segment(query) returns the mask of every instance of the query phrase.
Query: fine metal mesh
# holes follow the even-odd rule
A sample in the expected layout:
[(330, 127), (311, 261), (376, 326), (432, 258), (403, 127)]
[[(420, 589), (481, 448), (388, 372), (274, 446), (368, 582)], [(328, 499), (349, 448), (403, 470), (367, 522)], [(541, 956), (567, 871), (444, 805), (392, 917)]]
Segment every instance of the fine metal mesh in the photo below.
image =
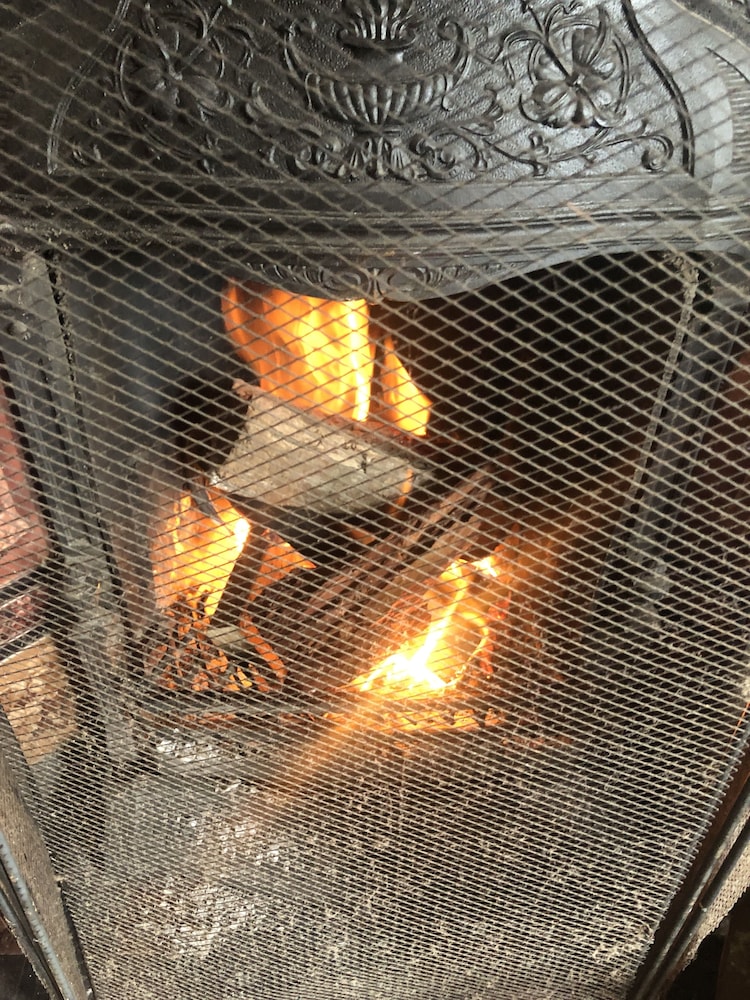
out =
[(2, 3), (3, 279), (0, 536), (0, 697), (16, 780), (43, 833), (96, 998), (404, 999), (625, 998), (745, 756), (748, 678), (748, 178), (750, 174), (750, 36), (740, 3), (441, 3), (362, 0), (269, 4), (198, 0)]

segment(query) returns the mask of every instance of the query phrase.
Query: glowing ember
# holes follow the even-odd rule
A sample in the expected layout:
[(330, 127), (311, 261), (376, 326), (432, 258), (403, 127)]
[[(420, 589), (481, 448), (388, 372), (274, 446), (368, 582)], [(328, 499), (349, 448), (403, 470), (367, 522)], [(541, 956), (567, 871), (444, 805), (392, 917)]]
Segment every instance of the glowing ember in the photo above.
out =
[(386, 657), (372, 669), (354, 680), (350, 686), (359, 692), (399, 698), (421, 698), (439, 696), (458, 685), (471, 661), (478, 660), (485, 670), (490, 672), (491, 624), (496, 617), (507, 589), (505, 577), (497, 553), (473, 562), (457, 559), (429, 587), (422, 598), (430, 616), (429, 624), (415, 637), (406, 641), (397, 651)]

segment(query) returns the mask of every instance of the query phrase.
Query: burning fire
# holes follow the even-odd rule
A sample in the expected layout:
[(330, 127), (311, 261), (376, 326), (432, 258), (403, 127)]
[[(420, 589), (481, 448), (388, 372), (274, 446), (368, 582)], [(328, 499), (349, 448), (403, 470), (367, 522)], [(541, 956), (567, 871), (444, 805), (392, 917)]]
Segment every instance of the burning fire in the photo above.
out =
[[(230, 282), (223, 292), (222, 307), (226, 330), (240, 358), (252, 368), (261, 390), (310, 413), (362, 423), (374, 419), (419, 437), (426, 434), (431, 402), (415, 385), (399, 358), (391, 335), (375, 336), (371, 329), (368, 303), (364, 300), (338, 302)], [(253, 604), (264, 590), (295, 570), (315, 567), (281, 537), (250, 523), (219, 490), (205, 485), (197, 498), (188, 489), (161, 510), (150, 545), (156, 603), (171, 624), (168, 640), (152, 651), (153, 669), (165, 661), (164, 684), (187, 681), (195, 691), (207, 689), (215, 676), (223, 690), (238, 690), (252, 686), (264, 692), (272, 685), (250, 667), (251, 679), (240, 668), (230, 675), (229, 658), (211, 639), (211, 623), (241, 552), (250, 540), (264, 555), (236, 626), (247, 643), (253, 647), (280, 684), (287, 670), (273, 648), (265, 641), (253, 619)], [(456, 681), (468, 661), (486, 646), (488, 633), (484, 619), (473, 624), (472, 648), (465, 654), (462, 635), (472, 614), (470, 592), (477, 567), (458, 561), (439, 578), (426, 598), (433, 617), (428, 634), (382, 662), (373, 673), (354, 682), (364, 692), (409, 685), (410, 696), (442, 690)], [(414, 471), (406, 469), (400, 501), (409, 493)]]
[(199, 594), (205, 602), (205, 614), (209, 619), (216, 610), (234, 566), (251, 532), (251, 525), (219, 491), (206, 490), (207, 498), (214, 512), (214, 517), (207, 516), (197, 505), (189, 493), (182, 493), (158, 522), (151, 548), (154, 588), (157, 607), (165, 609), (186, 592)]
[(295, 406), (327, 416), (340, 416), (362, 423), (372, 415), (418, 437), (426, 434), (431, 404), (429, 399), (420, 392), (396, 354), (393, 338), (386, 334), (378, 344), (371, 335), (368, 303), (363, 299), (341, 302), (294, 294), (278, 289), (264, 289), (230, 282), (224, 290), (222, 305), (226, 330), (239, 355), (257, 374), (262, 389)]
[(492, 634), (491, 625), (498, 615), (507, 592), (508, 581), (501, 567), (499, 554), (495, 553), (476, 561), (456, 560), (428, 586), (422, 600), (429, 615), (429, 624), (414, 637), (409, 639), (369, 671), (355, 678), (350, 687), (358, 691), (384, 697), (417, 699), (441, 695), (457, 686), (472, 661), (477, 661), (486, 672), (491, 672), (490, 661)]
[[(383, 337), (376, 384), (376, 346), (370, 334), (368, 303), (364, 300), (340, 302), (292, 294), (278, 289), (261, 289), (229, 282), (223, 294), (222, 305), (226, 329), (240, 357), (254, 369), (262, 389), (301, 408), (364, 422), (372, 412), (401, 429), (420, 436), (425, 435), (431, 402), (418, 390), (397, 356), (391, 336)], [(206, 616), (210, 619), (218, 605), (235, 564), (251, 532), (251, 525), (219, 491), (209, 491), (208, 498), (215, 516), (209, 518), (185, 492), (157, 526), (151, 551), (157, 607), (166, 608), (187, 591), (204, 595)], [(292, 549), (282, 554), (276, 546), (272, 558), (286, 560), (291, 567), (301, 558)]]
[[(265, 589), (295, 570), (315, 568), (313, 564), (271, 530), (254, 527), (216, 490), (206, 488), (204, 501), (199, 505), (189, 491), (180, 495), (158, 522), (151, 549), (156, 602), (170, 624), (168, 640), (151, 650), (147, 663), (150, 672), (162, 669), (161, 685), (172, 689), (180, 681), (197, 693), (213, 686), (225, 691), (238, 691), (253, 687), (268, 694), (274, 683), (282, 684), (286, 676), (285, 664), (256, 628), (251, 611), (253, 603)], [(243, 637), (270, 670), (270, 680), (252, 664), (247, 665), (247, 672), (235, 665), (231, 668), (227, 655), (210, 641), (211, 624), (237, 560), (246, 544), (255, 534), (263, 553), (255, 579), (246, 596), (246, 606), (237, 623)]]

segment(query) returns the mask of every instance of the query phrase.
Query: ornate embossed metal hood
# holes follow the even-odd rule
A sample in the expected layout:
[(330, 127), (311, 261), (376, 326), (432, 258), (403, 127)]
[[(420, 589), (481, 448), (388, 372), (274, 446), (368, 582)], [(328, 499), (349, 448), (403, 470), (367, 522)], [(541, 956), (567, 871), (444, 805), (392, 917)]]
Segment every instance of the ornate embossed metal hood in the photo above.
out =
[[(707, 247), (720, 238), (712, 221), (733, 214), (744, 227), (747, 49), (741, 41), (668, 0), (589, 3), (427, 3), (402, 0), (264, 4), (197, 0), (124, 3), (84, 5), (90, 16), (77, 37), (61, 30), (60, 45), (72, 47), (68, 59), (49, 60), (43, 38), (58, 28), (56, 11), (20, 30), (10, 50), (6, 134), (36, 155), (20, 164), (10, 148), (5, 171), (29, 210), (13, 223), (21, 232), (95, 241), (100, 227), (112, 236), (106, 213), (125, 214), (141, 232), (234, 245), (252, 276), (331, 294), (411, 294), (481, 282), (528, 265), (586, 252), (679, 237), (669, 218), (683, 218), (686, 204), (701, 212), (694, 239)], [(17, 88), (32, 64), (39, 79), (33, 88)], [(706, 13), (726, 22), (722, 6), (707, 4)]]

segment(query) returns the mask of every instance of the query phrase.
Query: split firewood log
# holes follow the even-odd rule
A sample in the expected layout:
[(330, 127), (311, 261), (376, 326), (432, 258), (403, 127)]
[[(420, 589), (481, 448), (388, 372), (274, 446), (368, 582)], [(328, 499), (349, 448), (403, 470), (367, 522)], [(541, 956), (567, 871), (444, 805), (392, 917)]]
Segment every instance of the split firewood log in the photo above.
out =
[[(418, 635), (430, 621), (432, 596), (468, 573), (475, 580), (467, 604), (453, 615), (454, 633), (462, 637), (455, 649), (471, 646), (486, 664), (493, 646), (496, 671), (525, 664), (551, 676), (557, 671), (551, 651), (576, 642), (611, 542), (611, 534), (620, 520), (634, 472), (633, 462), (625, 461), (599, 478), (532, 501), (520, 494), (499, 495), (500, 485), (489, 467), (477, 470), (438, 505), (427, 509), (415, 524), (407, 520), (393, 535), (363, 552), (357, 560), (329, 579), (295, 613), (292, 627), (274, 617), (272, 609), (298, 595), (280, 591), (258, 608), (256, 623), (260, 631), (298, 672), (318, 676), (322, 670), (331, 682), (345, 684), (379, 661), (405, 638)], [(495, 623), (493, 608), (502, 606), (502, 623)], [(503, 635), (499, 647), (494, 637), (498, 631)], [(477, 594), (484, 602), (477, 612)]]
[(431, 466), (408, 446), (408, 435), (373, 429), (370, 425), (303, 410), (247, 383), (238, 383), (237, 390), (250, 398), (243, 429), (226, 461), (212, 475), (214, 487), (262, 507), (308, 510), (319, 513), (351, 513), (373, 508), (397, 499), (407, 483), (411, 486), (426, 481)]

